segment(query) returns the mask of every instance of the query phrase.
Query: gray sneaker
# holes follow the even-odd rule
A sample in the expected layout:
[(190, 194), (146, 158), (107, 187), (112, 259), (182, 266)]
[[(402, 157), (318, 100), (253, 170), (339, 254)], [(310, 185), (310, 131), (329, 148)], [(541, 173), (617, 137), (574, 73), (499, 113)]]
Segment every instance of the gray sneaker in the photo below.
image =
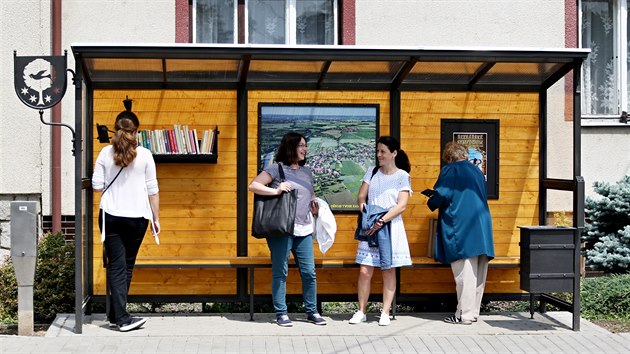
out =
[(292, 322), (289, 318), (287, 314), (281, 314), (283, 315), (278, 315), (277, 318), (276, 322), (279, 326), (286, 327), (292, 327), (293, 323)]
[(327, 324), (326, 320), (318, 313), (316, 312), (314, 313), (308, 314), (307, 319), (307, 321), (317, 325), (325, 325)]

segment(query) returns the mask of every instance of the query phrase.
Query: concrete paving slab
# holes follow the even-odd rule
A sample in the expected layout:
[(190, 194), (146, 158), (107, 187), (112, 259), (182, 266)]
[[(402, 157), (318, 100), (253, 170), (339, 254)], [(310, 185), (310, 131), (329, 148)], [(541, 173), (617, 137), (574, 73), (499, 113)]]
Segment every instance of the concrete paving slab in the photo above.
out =
[(368, 314), (368, 322), (355, 325), (348, 324), (351, 314), (332, 314), (324, 316), (329, 324), (318, 326), (307, 322), (304, 314), (289, 314), (295, 324), (289, 329), (274, 324), (275, 314), (255, 314), (255, 321), (250, 321), (249, 314), (141, 314), (149, 320), (141, 329), (126, 332), (110, 329), (103, 313), (85, 317), (82, 334), (74, 334), (74, 314), (59, 314), (44, 337), (0, 336), (0, 353), (76, 353), (99, 352), (126, 353), (204, 353), (209, 352), (232, 353), (445, 353), (543, 353), (547, 352), (588, 353), (596, 352), (617, 353), (630, 353), (630, 334), (614, 334), (586, 320), (580, 321), (581, 331), (571, 330), (572, 314), (567, 312), (550, 312), (536, 315), (531, 320), (529, 313), (484, 313), (474, 325), (457, 325), (443, 322), (444, 313), (399, 313), (389, 326), (379, 326), (377, 314)]

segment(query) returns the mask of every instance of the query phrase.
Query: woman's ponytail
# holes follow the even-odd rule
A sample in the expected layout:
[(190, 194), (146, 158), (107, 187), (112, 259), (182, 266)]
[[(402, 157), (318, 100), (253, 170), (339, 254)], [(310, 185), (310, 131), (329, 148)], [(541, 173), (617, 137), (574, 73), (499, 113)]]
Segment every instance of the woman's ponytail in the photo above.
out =
[(112, 139), (112, 144), (114, 152), (114, 161), (117, 166), (126, 167), (134, 160), (137, 155), (137, 142), (136, 135), (139, 125), (139, 121), (136, 115), (130, 111), (123, 111), (117, 116), (115, 124), (115, 133)]

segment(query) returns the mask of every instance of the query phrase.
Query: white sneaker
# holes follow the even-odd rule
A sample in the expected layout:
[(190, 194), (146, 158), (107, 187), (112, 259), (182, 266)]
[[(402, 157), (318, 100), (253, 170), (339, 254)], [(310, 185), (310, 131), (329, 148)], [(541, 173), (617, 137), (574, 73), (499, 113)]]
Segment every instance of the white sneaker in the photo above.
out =
[(367, 319), (366, 315), (360, 310), (356, 312), (349, 321), (349, 324), (358, 324), (362, 322), (366, 322), (367, 320)]
[(391, 322), (389, 315), (382, 312), (379, 321), (379, 326), (389, 326)]

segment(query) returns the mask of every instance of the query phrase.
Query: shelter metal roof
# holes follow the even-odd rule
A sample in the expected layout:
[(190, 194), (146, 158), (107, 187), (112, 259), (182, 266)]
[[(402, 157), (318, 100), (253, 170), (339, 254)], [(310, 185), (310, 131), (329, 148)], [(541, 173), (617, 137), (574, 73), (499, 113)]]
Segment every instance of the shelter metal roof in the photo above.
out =
[(516, 91), (538, 92), (552, 85), (573, 69), (579, 67), (591, 50), (585, 49), (484, 48), (369, 47), (359, 46), (281, 46), (259, 45), (147, 44), (73, 44), (72, 48), (76, 61), (82, 64), (84, 80), (94, 88), (127, 88), (184, 89), (203, 88), (296, 89), (395, 90)]

